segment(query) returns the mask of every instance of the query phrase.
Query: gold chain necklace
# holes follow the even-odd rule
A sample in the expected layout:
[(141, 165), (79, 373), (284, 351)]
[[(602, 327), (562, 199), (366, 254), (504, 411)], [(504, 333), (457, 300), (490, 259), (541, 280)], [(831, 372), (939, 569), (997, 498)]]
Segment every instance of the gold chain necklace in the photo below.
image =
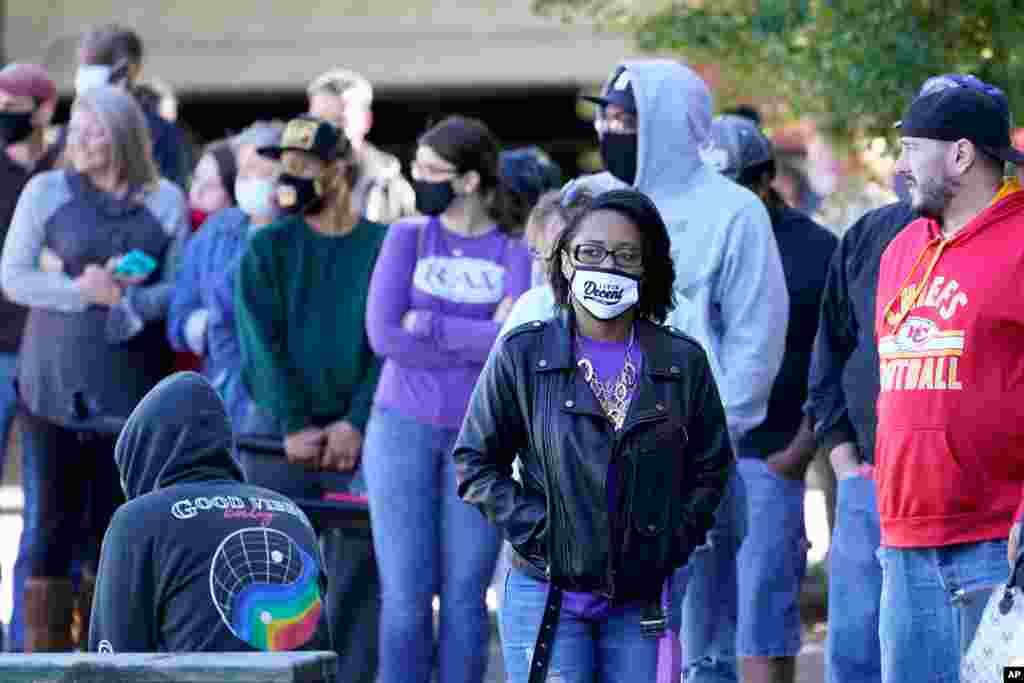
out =
[(637, 380), (637, 369), (630, 356), (635, 338), (635, 328), (631, 333), (631, 338), (626, 350), (623, 367), (617, 377), (604, 381), (598, 378), (592, 362), (586, 358), (581, 358), (576, 365), (584, 371), (584, 378), (594, 394), (606, 415), (611, 422), (615, 431), (621, 430), (625, 420)]

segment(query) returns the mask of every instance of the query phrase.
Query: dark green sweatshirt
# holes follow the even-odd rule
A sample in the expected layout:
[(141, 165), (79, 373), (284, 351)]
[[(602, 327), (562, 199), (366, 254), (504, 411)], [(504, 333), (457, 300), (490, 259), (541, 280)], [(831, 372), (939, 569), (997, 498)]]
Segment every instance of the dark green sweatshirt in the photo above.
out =
[(301, 217), (288, 217), (253, 235), (237, 274), (236, 299), (237, 321), (243, 359), (243, 378), (254, 402), (284, 422), (288, 433), (344, 418), (364, 432), (380, 371), (380, 361), (371, 351), (365, 331), (366, 303), (370, 279), (387, 227), (361, 220), (348, 235), (337, 237), (319, 234)]

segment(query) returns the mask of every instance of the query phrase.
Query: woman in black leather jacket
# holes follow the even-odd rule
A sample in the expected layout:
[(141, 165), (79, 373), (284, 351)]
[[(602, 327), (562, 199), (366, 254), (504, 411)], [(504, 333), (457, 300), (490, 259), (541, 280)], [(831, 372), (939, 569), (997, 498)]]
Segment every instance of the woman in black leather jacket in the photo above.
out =
[[(706, 537), (733, 463), (722, 405), (705, 353), (693, 339), (660, 324), (673, 306), (674, 273), (667, 230), (653, 202), (633, 189), (603, 193), (571, 222), (556, 244), (550, 278), (560, 314), (548, 322), (531, 322), (510, 332), (495, 348), (477, 384), (455, 450), (460, 495), (502, 530), (511, 547), (501, 618), (505, 665), (512, 683), (544, 681), (549, 667), (567, 681), (655, 680), (658, 663), (658, 640), (664, 633), (665, 582)], [(519, 457), (519, 477), (513, 479), (512, 464)]]

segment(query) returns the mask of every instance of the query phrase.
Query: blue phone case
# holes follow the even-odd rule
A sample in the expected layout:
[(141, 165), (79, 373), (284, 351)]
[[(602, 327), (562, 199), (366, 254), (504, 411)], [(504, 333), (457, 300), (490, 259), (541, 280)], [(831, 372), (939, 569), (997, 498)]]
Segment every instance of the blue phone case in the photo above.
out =
[(123, 256), (114, 271), (114, 275), (119, 275), (125, 277), (141, 277), (148, 276), (157, 266), (157, 262), (148, 254), (140, 250), (134, 250)]

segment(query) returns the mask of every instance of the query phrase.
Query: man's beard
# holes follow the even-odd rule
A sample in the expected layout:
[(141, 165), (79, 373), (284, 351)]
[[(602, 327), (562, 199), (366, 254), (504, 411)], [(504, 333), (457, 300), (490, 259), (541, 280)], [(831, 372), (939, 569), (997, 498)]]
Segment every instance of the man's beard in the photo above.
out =
[(911, 191), (913, 208), (932, 218), (941, 219), (944, 211), (948, 205), (953, 195), (951, 184), (948, 178), (931, 178), (919, 181), (915, 178), (912, 179)]

